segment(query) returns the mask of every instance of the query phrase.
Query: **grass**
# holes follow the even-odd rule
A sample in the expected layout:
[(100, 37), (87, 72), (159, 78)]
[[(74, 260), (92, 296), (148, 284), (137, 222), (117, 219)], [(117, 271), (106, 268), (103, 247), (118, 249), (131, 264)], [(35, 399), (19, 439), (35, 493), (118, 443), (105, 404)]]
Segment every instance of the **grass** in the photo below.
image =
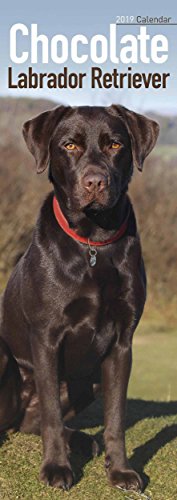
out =
[[(132, 375), (129, 390), (129, 398), (127, 412), (127, 426), (126, 437), (128, 456), (133, 467), (142, 475), (146, 488), (142, 495), (124, 492), (111, 488), (108, 484), (104, 470), (104, 452), (98, 457), (91, 460), (86, 459), (80, 453), (70, 456), (76, 477), (76, 482), (73, 488), (67, 493), (44, 486), (38, 479), (42, 450), (40, 437), (17, 434), (8, 434), (1, 437), (0, 460), (0, 499), (11, 500), (19, 499), (32, 500), (42, 499), (61, 500), (94, 500), (101, 499), (134, 500), (150, 498), (154, 500), (173, 500), (177, 499), (176, 474), (177, 450), (177, 425), (176, 376), (176, 362), (177, 336), (174, 330), (160, 332), (158, 323), (153, 331), (146, 321), (137, 332), (134, 343), (134, 358)], [(100, 398), (78, 417), (74, 420), (74, 425), (96, 436), (97, 440), (102, 444), (103, 418), (102, 402)]]

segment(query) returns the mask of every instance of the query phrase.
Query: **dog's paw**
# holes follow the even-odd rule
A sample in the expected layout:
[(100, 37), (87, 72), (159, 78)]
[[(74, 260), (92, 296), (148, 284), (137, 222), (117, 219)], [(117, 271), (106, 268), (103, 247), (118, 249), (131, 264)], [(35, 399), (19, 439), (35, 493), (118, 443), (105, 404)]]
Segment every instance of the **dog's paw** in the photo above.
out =
[(61, 488), (64, 490), (69, 490), (71, 487), (73, 483), (74, 477), (73, 479), (73, 474), (71, 468), (68, 467), (70, 466), (63, 466), (53, 463), (48, 462), (44, 464), (41, 469), (40, 475), (40, 479), (46, 484), (57, 488)]
[(110, 482), (112, 486), (123, 489), (127, 490), (131, 490), (139, 492), (143, 490), (143, 484), (141, 479), (138, 473), (133, 470), (121, 470), (113, 467), (113, 468), (108, 469), (108, 477)]

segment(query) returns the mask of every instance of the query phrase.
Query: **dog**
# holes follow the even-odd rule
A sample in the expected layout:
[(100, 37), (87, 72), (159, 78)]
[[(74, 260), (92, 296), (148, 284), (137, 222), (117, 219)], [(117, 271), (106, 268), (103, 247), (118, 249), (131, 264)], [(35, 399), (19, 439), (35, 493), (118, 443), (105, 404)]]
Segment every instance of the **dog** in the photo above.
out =
[[(142, 314), (146, 297), (146, 278), (134, 211), (127, 192), (134, 168), (142, 169), (144, 160), (156, 143), (160, 127), (155, 121), (118, 105), (107, 107), (79, 107), (61, 106), (41, 114), (26, 122), (23, 127), (23, 134), (28, 148), (36, 160), (37, 174), (48, 168), (49, 181), (53, 184), (53, 190), (47, 197), (41, 209), (30, 246), (18, 262), (10, 278), (2, 299), (0, 350), (0, 430), (12, 429), (42, 435), (44, 457), (39, 478), (47, 484), (67, 490), (73, 485), (73, 476), (68, 453), (75, 433), (63, 425), (67, 420), (93, 402), (101, 386), (104, 403), (104, 421), (105, 465), (108, 478), (112, 486), (139, 491), (144, 487), (138, 473), (131, 468), (127, 459), (125, 444), (125, 418), (127, 389), (131, 368), (133, 334)], [(93, 441), (93, 450), (97, 451)]]

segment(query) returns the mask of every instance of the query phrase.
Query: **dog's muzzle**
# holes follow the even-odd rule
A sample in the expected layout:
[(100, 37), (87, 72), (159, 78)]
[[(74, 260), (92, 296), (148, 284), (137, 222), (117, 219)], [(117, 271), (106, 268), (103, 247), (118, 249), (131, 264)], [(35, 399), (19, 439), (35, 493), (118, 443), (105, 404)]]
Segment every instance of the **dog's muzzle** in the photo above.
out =
[(108, 177), (106, 174), (98, 173), (87, 173), (82, 179), (82, 185), (84, 189), (87, 192), (91, 194), (93, 194), (94, 192), (95, 195), (104, 191), (105, 191), (108, 186)]

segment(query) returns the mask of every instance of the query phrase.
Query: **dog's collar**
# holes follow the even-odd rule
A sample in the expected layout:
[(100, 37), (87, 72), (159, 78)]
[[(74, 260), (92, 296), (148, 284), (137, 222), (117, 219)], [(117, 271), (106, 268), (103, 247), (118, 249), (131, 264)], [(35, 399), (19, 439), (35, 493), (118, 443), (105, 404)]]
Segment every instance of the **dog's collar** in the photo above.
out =
[(60, 207), (59, 203), (57, 199), (54, 194), (53, 201), (53, 209), (55, 217), (58, 223), (65, 233), (71, 237), (75, 240), (80, 242), (89, 246), (90, 264), (93, 267), (96, 263), (96, 258), (97, 250), (94, 248), (90, 248), (93, 247), (99, 247), (108, 245), (115, 242), (121, 238), (127, 229), (129, 216), (130, 214), (130, 209), (129, 209), (125, 219), (121, 225), (118, 231), (110, 238), (106, 240), (102, 241), (92, 241), (88, 238), (80, 236), (72, 229), (69, 226), (69, 224), (64, 215)]

